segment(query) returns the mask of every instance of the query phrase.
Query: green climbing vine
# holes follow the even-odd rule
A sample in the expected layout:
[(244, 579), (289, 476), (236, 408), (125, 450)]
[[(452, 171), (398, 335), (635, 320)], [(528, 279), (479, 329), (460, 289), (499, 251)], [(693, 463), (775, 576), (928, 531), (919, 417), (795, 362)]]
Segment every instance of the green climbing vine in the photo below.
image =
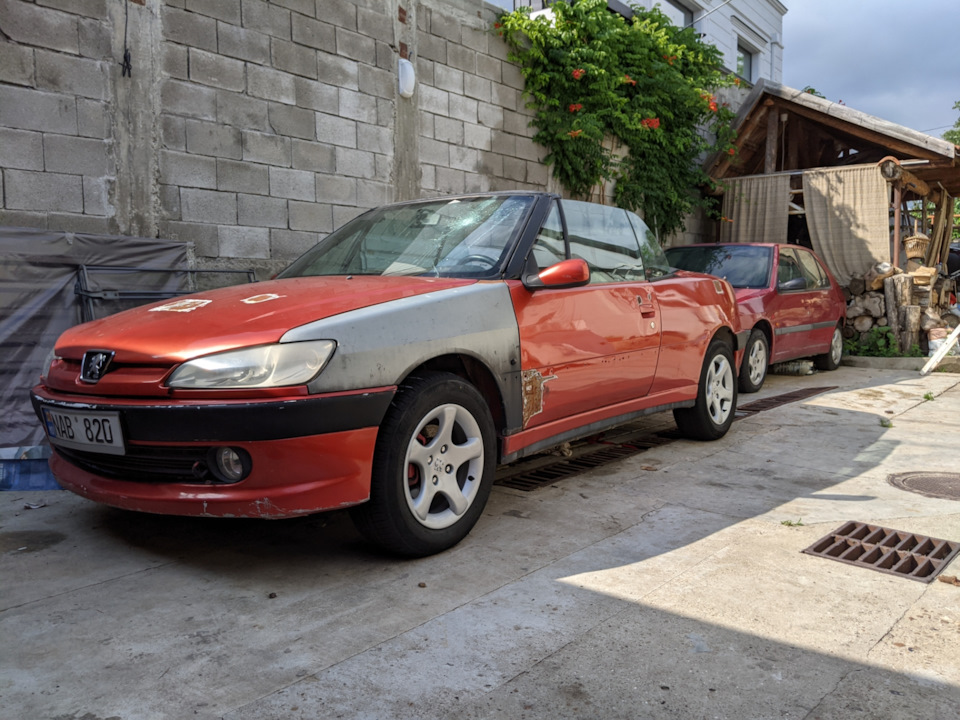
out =
[(735, 154), (731, 124), (733, 113), (714, 98), (716, 88), (740, 82), (723, 74), (719, 50), (701, 41), (693, 28), (676, 28), (660, 10), (635, 7), (631, 21), (609, 11), (606, 0), (561, 0), (550, 5), (551, 12), (532, 17), (528, 7), (501, 15), (493, 29), (510, 45), (510, 59), (519, 64), (525, 79), (525, 97), (533, 111), (534, 140), (549, 150), (546, 159), (559, 183), (574, 196), (586, 197), (612, 183), (615, 204), (640, 213), (662, 236), (682, 228), (685, 215), (703, 202), (694, 190), (710, 181), (697, 162), (704, 152), (720, 151)]

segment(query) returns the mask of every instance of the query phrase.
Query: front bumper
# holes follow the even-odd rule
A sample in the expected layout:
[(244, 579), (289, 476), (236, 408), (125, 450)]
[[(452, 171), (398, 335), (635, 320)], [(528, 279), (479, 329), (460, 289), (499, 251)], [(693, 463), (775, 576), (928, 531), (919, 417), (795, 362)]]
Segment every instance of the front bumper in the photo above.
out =
[[(50, 467), (61, 486), (90, 499), (120, 508), (163, 514), (278, 518), (306, 514), (359, 503), (369, 499), (370, 469), (378, 428), (396, 388), (293, 398), (227, 401), (151, 401), (66, 395), (38, 386), (31, 392), (35, 410), (43, 423), (42, 408), (118, 413), (126, 448), (122, 456), (53, 445)], [(202, 460), (212, 447), (227, 446), (244, 450), (251, 459), (250, 473), (237, 483), (220, 483), (203, 470)]]

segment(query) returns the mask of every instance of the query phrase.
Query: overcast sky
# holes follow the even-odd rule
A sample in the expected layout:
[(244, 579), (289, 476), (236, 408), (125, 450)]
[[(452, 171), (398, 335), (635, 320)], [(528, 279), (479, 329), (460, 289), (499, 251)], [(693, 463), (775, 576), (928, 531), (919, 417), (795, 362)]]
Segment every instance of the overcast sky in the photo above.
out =
[(797, 89), (812, 86), (829, 100), (842, 101), (851, 108), (939, 137), (956, 122), (960, 113), (952, 107), (960, 98), (960, 40), (958, 36), (960, 1), (950, 0), (782, 0), (789, 9), (783, 20), (783, 84)]

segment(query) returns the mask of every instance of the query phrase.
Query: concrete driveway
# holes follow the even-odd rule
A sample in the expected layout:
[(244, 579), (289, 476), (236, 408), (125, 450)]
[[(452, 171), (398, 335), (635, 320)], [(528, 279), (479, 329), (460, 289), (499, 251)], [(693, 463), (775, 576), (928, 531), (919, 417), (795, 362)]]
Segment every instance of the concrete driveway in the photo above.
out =
[[(960, 542), (960, 501), (931, 498), (892, 487), (886, 480), (894, 471), (960, 471), (960, 375), (844, 367), (809, 377), (770, 376), (760, 395), (741, 396), (741, 404), (805, 388), (837, 386), (834, 390), (741, 419), (725, 439), (713, 443), (673, 442), (529, 492), (497, 486), (478, 526), (460, 546), (433, 558), (403, 562), (377, 555), (364, 544), (342, 512), (288, 521), (201, 520), (142, 515), (112, 510), (63, 492), (0, 493), (0, 717), (84, 720), (356, 718), (916, 718), (954, 720), (960, 709), (960, 587), (942, 582), (924, 583), (800, 553), (849, 519)], [(669, 413), (645, 421), (648, 428), (673, 426)], [(960, 575), (960, 559), (943, 574)]]

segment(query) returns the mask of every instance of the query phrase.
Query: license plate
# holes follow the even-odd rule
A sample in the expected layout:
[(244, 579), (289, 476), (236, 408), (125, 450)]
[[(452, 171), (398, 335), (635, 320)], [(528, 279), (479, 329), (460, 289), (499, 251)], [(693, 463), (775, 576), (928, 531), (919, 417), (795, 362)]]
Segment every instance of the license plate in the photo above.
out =
[(96, 412), (42, 408), (46, 431), (51, 443), (75, 449), (118, 455), (126, 454), (118, 412)]

